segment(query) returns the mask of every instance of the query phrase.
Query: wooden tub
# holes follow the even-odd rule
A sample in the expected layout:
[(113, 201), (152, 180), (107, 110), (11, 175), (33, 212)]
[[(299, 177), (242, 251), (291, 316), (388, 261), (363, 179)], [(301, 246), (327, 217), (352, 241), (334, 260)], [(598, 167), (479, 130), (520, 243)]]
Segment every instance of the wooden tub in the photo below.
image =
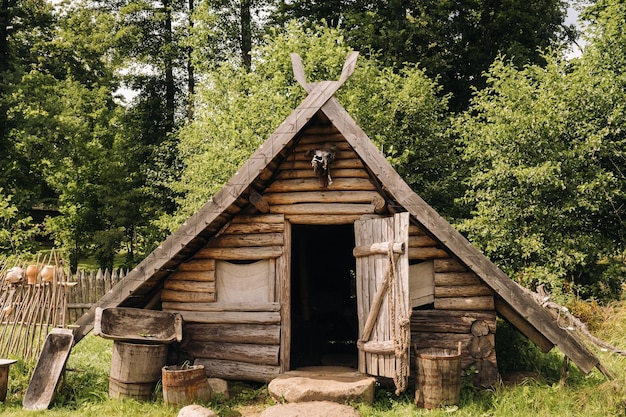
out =
[(97, 308), (95, 313), (94, 334), (104, 338), (120, 341), (154, 344), (165, 344), (182, 341), (182, 318), (180, 314), (151, 310), (119, 307), (121, 308)]

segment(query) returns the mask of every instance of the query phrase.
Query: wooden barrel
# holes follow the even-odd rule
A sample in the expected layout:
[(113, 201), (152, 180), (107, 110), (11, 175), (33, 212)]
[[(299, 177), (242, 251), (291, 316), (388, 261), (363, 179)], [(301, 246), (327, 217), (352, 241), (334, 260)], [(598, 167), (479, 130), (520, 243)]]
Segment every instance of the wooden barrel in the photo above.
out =
[(109, 382), (109, 398), (133, 398), (139, 400), (151, 400), (156, 386), (161, 376), (161, 368), (166, 364), (168, 345), (164, 344), (144, 344), (114, 341)]
[(188, 405), (197, 402), (208, 402), (211, 398), (211, 389), (203, 365), (190, 365), (188, 366), (164, 366), (162, 369), (162, 377), (163, 399), (166, 404), (179, 405)]
[(415, 404), (419, 407), (423, 407), (429, 409), (458, 404), (460, 396), (461, 358), (460, 353), (454, 350), (433, 348), (419, 350), (416, 352), (417, 364), (417, 378), (415, 398)]

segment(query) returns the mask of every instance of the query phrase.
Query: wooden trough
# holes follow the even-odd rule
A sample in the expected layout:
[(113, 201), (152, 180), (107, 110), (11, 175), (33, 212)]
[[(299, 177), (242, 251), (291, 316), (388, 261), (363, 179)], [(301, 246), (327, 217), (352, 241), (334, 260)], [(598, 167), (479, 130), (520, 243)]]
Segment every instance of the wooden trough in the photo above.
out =
[(30, 381), (25, 395), (23, 399), (23, 408), (29, 410), (43, 410), (48, 407), (54, 395), (59, 379), (64, 371), (67, 360), (74, 341), (73, 332), (68, 329), (53, 329), (51, 333), (47, 336), (37, 364)]
[(179, 343), (182, 339), (182, 318), (180, 314), (133, 308), (97, 308), (95, 317), (94, 334), (101, 337), (112, 340), (153, 344), (168, 344), (175, 341)]

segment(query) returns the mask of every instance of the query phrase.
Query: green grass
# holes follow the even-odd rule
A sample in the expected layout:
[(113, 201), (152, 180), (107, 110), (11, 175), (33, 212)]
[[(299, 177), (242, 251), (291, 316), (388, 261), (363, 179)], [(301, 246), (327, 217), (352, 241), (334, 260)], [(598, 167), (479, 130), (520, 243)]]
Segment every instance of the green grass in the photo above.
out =
[[(413, 404), (414, 386), (397, 398), (390, 389), (378, 387), (374, 405), (354, 404), (363, 417), (451, 416), (466, 417), (502, 416), (506, 417), (529, 416), (535, 417), (576, 416), (587, 417), (626, 416), (626, 357), (602, 352), (598, 353), (604, 365), (617, 377), (609, 382), (596, 370), (587, 376), (583, 375), (572, 364), (566, 385), (559, 384), (562, 357), (557, 353), (542, 354), (530, 347), (525, 341), (506, 334), (506, 330), (499, 330), (499, 337), (514, 343), (499, 348), (499, 361), (508, 371), (525, 370), (539, 376), (511, 386), (501, 384), (489, 390), (474, 389), (464, 377), (459, 406), (431, 411), (416, 408)], [(143, 403), (132, 400), (112, 400), (108, 398), (108, 377), (111, 362), (112, 342), (89, 335), (72, 350), (67, 366), (69, 370), (49, 410), (38, 412), (22, 410), (22, 402), (34, 365), (27, 366), (20, 361), (11, 367), (7, 401), (0, 405), (0, 415), (20, 417), (37, 415), (66, 417), (79, 415), (96, 417), (115, 416), (136, 416), (149, 417), (176, 416), (180, 409), (164, 405), (161, 394), (152, 402)], [(275, 403), (268, 397), (266, 386), (259, 384), (236, 383), (231, 385), (231, 400), (224, 402), (215, 401), (207, 405), (223, 417), (258, 415), (262, 409)], [(603, 325), (595, 331), (596, 335), (620, 347), (626, 347), (626, 303), (604, 308)], [(515, 363), (523, 369), (514, 369)]]

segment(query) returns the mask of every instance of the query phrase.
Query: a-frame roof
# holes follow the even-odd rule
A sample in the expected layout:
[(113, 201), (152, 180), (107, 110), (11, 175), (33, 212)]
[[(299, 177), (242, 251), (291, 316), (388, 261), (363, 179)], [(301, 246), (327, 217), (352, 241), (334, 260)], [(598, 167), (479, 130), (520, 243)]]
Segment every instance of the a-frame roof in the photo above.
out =
[(170, 272), (196, 252), (248, 202), (250, 194), (264, 182), (264, 172), (275, 166), (294, 145), (298, 135), (320, 111), (344, 137), (388, 195), (411, 214), (412, 220), (435, 239), (454, 257), (467, 268), (479, 276), (495, 293), (497, 310), (546, 352), (556, 346), (586, 374), (597, 366), (601, 368), (599, 360), (576, 338), (566, 329), (561, 328), (549, 312), (534, 301), (525, 291), (479, 251), (409, 187), (365, 133), (335, 98), (334, 94), (354, 71), (357, 54), (352, 52), (348, 57), (339, 81), (327, 81), (311, 84), (307, 83), (299, 56), (292, 54), (294, 72), (298, 81), (309, 94), (302, 102), (244, 164), (219, 192), (149, 255), (120, 282), (99, 300), (76, 324), (75, 339), (79, 340), (92, 329), (96, 307), (146, 306), (152, 297), (157, 297), (160, 286)]

